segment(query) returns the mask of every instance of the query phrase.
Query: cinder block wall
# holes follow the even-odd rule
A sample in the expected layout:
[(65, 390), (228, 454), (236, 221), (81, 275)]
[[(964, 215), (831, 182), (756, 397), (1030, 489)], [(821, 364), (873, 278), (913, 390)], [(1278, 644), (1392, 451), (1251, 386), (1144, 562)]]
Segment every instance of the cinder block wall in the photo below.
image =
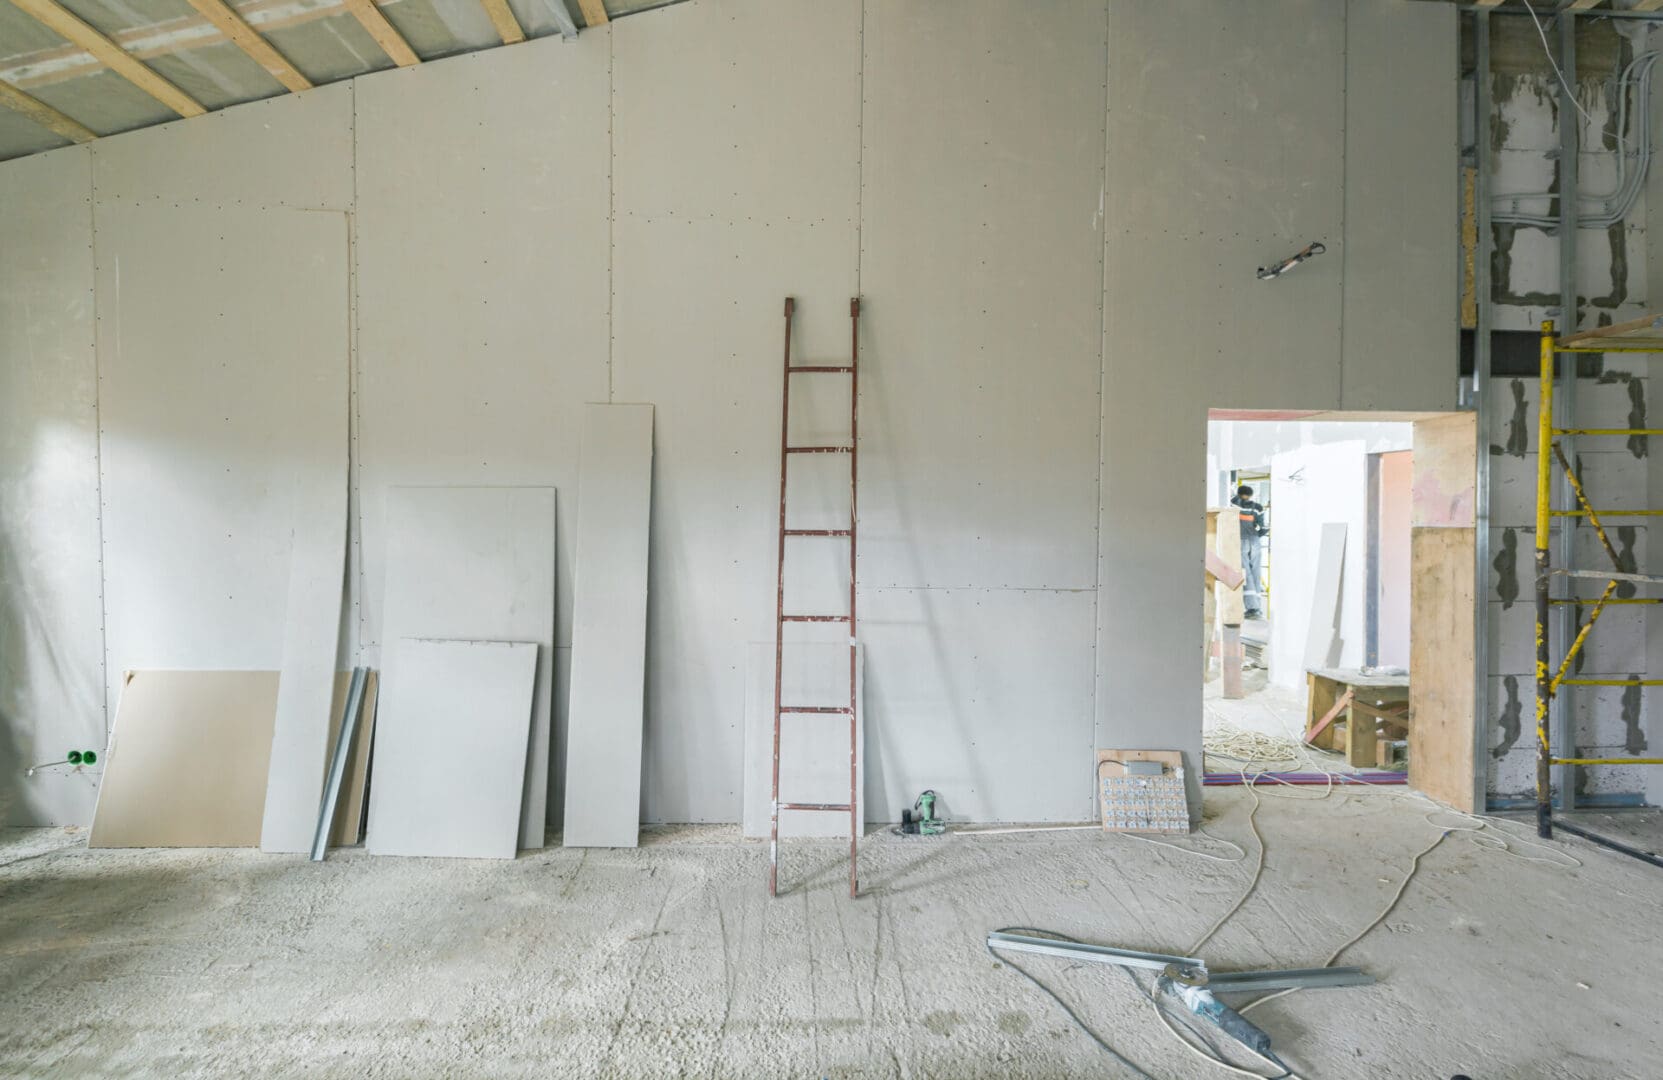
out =
[[(170, 484), (169, 470), (133, 468), (153, 438), (176, 437), (203, 417), (135, 412), (130, 398), (139, 330), (122, 311), (123, 276), (217, 261), (147, 310), (143, 357), (157, 387), (198, 385), (208, 363), (225, 365), (213, 405), (240, 404), (186, 468), (269, 459), (285, 413), (252, 390), (293, 364), (286, 319), (345, 321), (339, 354), (352, 383), (350, 653), (378, 662), (384, 494), (394, 484), (554, 484), (565, 524), (575, 506), (579, 406), (590, 400), (657, 404), (644, 810), (649, 821), (737, 821), (740, 810), (745, 644), (771, 636), (782, 298), (798, 297), (802, 356), (845, 357), (848, 297), (862, 295), (861, 635), (868, 649), (868, 806), (889, 820), (925, 786), (970, 819), (1080, 819), (1091, 815), (1093, 746), (1179, 747), (1200, 763), (1199, 623), (1186, 600), (1195, 577), (1208, 407), (1413, 410), (1451, 408), (1455, 393), (1455, 22), (1448, 5), (1293, 0), (1273, 18), (1234, 0), (826, 4), (815, 0), (694, 0), (590, 32), (423, 64), (0, 166), (0, 228), (0, 491), (0, 752), (16, 764), (59, 757), (67, 739), (103, 744), (123, 668), (182, 662), (152, 649), (157, 604), (190, 636), (190, 665), (277, 667), (270, 608), (154, 587), (180, 571), (168, 517), (110, 513)], [(234, 580), (261, 597), (287, 574), (281, 549), (251, 559), (247, 534), (281, 496), (255, 467), (243, 501), (193, 510), (193, 563), (203, 581)], [(338, 304), (287, 288), (257, 244), (211, 244), (215, 223), (276, 238), (351, 282)], [(91, 776), (22, 776), (7, 764), (24, 822), (87, 822), (94, 790)], [(570, 642), (571, 529), (558, 546), (560, 698)], [(1329, 253), (1274, 285), (1255, 281), (1253, 269), (1317, 239)], [(290, 228), (297, 215), (338, 215), (339, 238)], [(167, 348), (167, 320), (222, 349)]]

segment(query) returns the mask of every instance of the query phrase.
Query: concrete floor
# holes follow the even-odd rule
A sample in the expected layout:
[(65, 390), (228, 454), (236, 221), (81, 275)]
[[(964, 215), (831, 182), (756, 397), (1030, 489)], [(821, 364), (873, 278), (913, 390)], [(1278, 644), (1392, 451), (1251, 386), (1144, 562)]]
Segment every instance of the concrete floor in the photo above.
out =
[[(79, 832), (13, 829), (0, 844), (0, 1074), (12, 1076), (161, 1075), (169, 1076), (910, 1077), (1129, 1077), (1075, 1028), (1048, 998), (982, 949), (985, 932), (1011, 923), (1047, 927), (1098, 943), (1182, 951), (1239, 898), (1254, 869), (1246, 791), (1209, 792), (1209, 831), (1246, 847), (1248, 858), (1227, 864), (1096, 831), (927, 839), (873, 834), (861, 852), (866, 896), (849, 901), (835, 844), (792, 843), (784, 875), (799, 888), (776, 901), (764, 895), (765, 849), (722, 827), (654, 832), (638, 851), (549, 851), (508, 863), (376, 858), (347, 850), (322, 865), (250, 851), (85, 851)], [(1296, 993), (1252, 1013), (1302, 1077), (1653, 1079), (1662, 1060), (1663, 872), (1577, 843), (1558, 845), (1584, 862), (1572, 870), (1511, 857), (1454, 834), (1429, 854), (1394, 914), (1344, 957), (1379, 976), (1377, 986)], [(1269, 842), (1263, 882), (1202, 953), (1217, 967), (1314, 965), (1382, 909), (1417, 852), (1455, 821), (1401, 795), (1358, 791), (1311, 803), (1265, 796), (1258, 820)], [(1120, 973), (1031, 957), (1022, 962), (1059, 991), (1102, 1035), (1156, 1078), (1226, 1076), (1180, 1050)], [(1658, 814), (1626, 816), (1626, 835), (1663, 835)], [(1227, 845), (1196, 836), (1182, 843), (1233, 858)]]

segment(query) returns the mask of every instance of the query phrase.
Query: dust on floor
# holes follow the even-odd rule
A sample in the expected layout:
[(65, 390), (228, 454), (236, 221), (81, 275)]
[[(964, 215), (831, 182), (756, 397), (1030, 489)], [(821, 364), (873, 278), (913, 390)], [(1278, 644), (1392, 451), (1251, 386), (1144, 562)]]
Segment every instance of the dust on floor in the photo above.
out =
[[(1249, 792), (1208, 792), (1209, 832), (1246, 850), (1198, 835), (1179, 842), (1216, 860), (1094, 831), (930, 838), (867, 837), (860, 856), (866, 895), (850, 901), (836, 843), (788, 843), (783, 877), (795, 890), (773, 901), (765, 895), (766, 849), (723, 827), (650, 832), (640, 850), (550, 850), (506, 863), (378, 858), (347, 850), (319, 865), (253, 851), (86, 851), (77, 832), (12, 830), (0, 846), (0, 1074), (11, 1076), (164, 1075), (169, 1076), (910, 1077), (1129, 1077), (1036, 989), (983, 949), (986, 931), (1012, 924), (1048, 928), (1093, 942), (1149, 950), (1184, 951), (1243, 894), (1258, 852), (1247, 823)], [(1454, 833), (1427, 854), (1394, 913), (1342, 958), (1379, 976), (1374, 987), (1306, 991), (1271, 1002), (1251, 1014), (1302, 1078), (1650, 1078), (1663, 1058), (1663, 987), (1649, 975), (1663, 964), (1663, 872), (1571, 841), (1554, 847), (1583, 861), (1578, 869), (1509, 856)], [(1397, 793), (1355, 792), (1304, 802), (1304, 792), (1264, 798), (1258, 821), (1269, 842), (1262, 882), (1201, 953), (1217, 968), (1314, 966), (1388, 904), (1415, 854), (1459, 820)], [(1119, 971), (1021, 957), (1097, 1031), (1155, 1078), (1226, 1076), (1180, 1049)], [(1629, 830), (1663, 834), (1656, 814), (1629, 819)]]

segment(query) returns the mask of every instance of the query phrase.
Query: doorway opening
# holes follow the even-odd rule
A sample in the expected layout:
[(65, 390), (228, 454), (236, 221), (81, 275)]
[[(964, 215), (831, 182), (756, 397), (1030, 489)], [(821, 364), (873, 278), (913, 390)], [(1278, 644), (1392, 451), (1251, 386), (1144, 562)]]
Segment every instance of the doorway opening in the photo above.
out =
[(1474, 641), (1475, 431), (1471, 414), (1276, 413), (1215, 409), (1209, 414), (1206, 468), (1203, 693), (1204, 782), (1208, 787), (1263, 779), (1295, 785), (1413, 785), (1459, 807), (1473, 800)]

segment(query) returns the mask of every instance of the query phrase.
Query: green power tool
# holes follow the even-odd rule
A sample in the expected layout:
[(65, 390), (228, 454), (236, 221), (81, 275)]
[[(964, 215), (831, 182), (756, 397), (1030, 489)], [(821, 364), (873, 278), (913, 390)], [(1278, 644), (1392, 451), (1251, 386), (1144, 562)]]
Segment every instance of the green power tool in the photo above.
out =
[(946, 822), (935, 815), (936, 793), (932, 790), (927, 790), (920, 794), (911, 810), (903, 810), (902, 823), (898, 832), (902, 834), (929, 835), (940, 835), (946, 831)]

